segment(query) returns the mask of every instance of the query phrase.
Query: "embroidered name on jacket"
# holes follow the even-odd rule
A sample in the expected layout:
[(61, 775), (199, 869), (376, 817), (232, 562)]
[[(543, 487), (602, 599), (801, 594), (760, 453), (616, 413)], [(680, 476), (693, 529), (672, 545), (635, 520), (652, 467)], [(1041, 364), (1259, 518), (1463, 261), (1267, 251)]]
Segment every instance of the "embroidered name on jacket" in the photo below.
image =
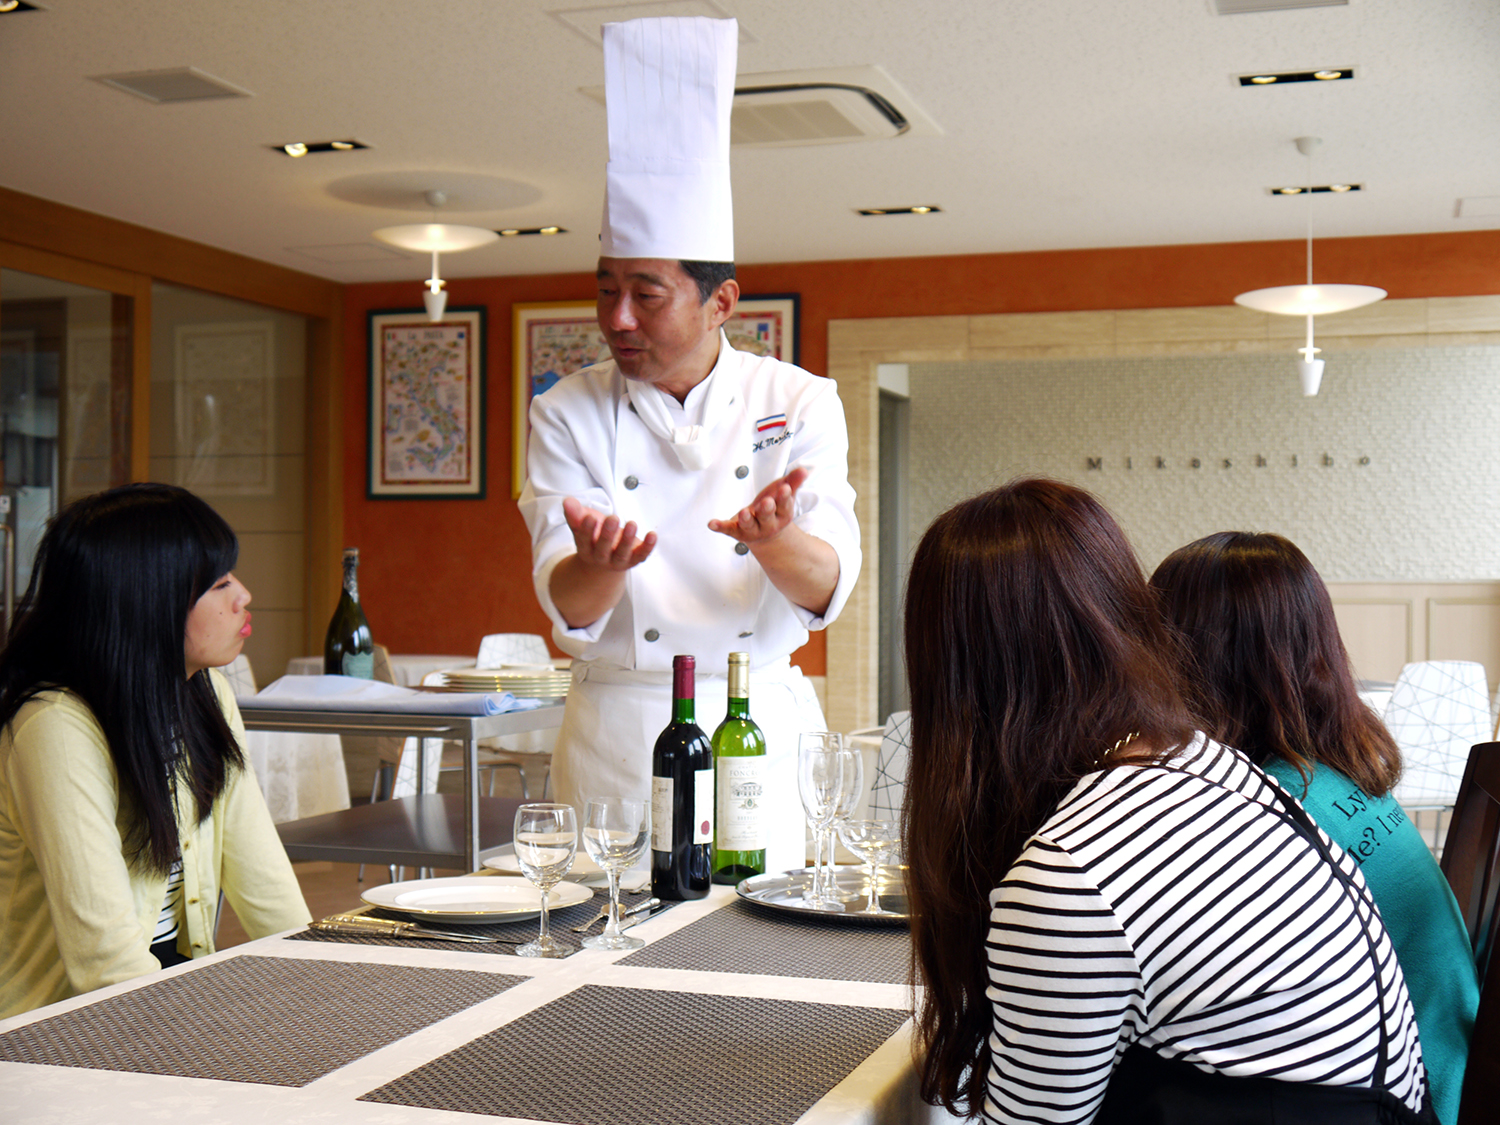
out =
[(759, 452), (778, 445), (788, 439), (791, 435), (786, 428), (786, 413), (778, 413), (756, 420), (755, 427), (757, 435), (764, 435), (752, 444), (752, 452)]

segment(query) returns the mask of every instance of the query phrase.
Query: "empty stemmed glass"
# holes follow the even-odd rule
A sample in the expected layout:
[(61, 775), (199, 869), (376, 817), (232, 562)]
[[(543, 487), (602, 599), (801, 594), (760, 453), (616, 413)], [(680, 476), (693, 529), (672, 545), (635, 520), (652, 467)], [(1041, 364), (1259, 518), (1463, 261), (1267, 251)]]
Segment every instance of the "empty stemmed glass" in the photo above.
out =
[(584, 947), (609, 950), (637, 949), (646, 943), (641, 939), (624, 935), (620, 929), (619, 912), (620, 876), (640, 860), (650, 838), (651, 809), (648, 801), (619, 797), (589, 799), (586, 806), (583, 840), (588, 855), (606, 872), (609, 882), (609, 910), (607, 924), (601, 934), (584, 938)]
[(841, 903), (828, 897), (823, 852), (827, 830), (837, 813), (844, 784), (845, 766), (841, 734), (820, 730), (799, 735), (797, 772), (799, 796), (814, 837), (814, 864), (811, 884), (803, 890), (803, 902), (815, 909), (837, 910), (842, 908)]
[(572, 950), (551, 938), (548, 928), (548, 898), (551, 890), (572, 867), (577, 847), (576, 815), (572, 806), (564, 804), (536, 803), (521, 805), (517, 810), (513, 834), (515, 854), (522, 872), (541, 892), (539, 935), (535, 940), (516, 949), (518, 956), (558, 958), (567, 956)]
[(880, 863), (892, 863), (898, 860), (900, 843), (898, 822), (890, 820), (847, 820), (839, 825), (839, 834), (847, 848), (868, 865), (868, 900), (866, 906), (858, 913), (879, 915), (896, 913), (880, 907), (877, 891)]
[(824, 852), (827, 871), (823, 896), (830, 901), (841, 902), (855, 901), (862, 896), (856, 891), (848, 891), (840, 887), (835, 859), (836, 834), (841, 834), (843, 825), (848, 823), (856, 809), (863, 791), (864, 774), (862, 753), (858, 748), (847, 745), (842, 734), (836, 734), (839, 749), (840, 779), (839, 797), (826, 830), (826, 840)]

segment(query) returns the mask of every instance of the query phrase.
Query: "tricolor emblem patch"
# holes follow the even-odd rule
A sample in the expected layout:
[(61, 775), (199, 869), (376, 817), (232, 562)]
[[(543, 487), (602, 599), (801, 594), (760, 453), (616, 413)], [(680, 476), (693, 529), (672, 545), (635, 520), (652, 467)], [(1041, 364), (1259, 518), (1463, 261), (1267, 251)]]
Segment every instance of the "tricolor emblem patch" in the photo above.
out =
[(774, 429), (784, 429), (786, 425), (786, 416), (783, 412), (757, 420), (756, 425), (756, 433), (763, 434)]

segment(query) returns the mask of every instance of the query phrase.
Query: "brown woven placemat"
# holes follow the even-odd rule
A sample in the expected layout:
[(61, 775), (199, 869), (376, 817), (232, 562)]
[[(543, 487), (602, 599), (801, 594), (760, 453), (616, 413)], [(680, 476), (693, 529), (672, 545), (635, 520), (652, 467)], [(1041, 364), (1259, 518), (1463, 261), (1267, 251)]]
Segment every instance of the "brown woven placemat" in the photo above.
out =
[(906, 929), (862, 926), (801, 918), (787, 913), (772, 913), (735, 901), (621, 959), (620, 965), (896, 984), (907, 984), (909, 972), (909, 935)]
[(492, 973), (246, 956), (211, 964), (0, 1035), (0, 1059), (17, 1062), (212, 1079), (297, 1087), (528, 979)]
[(895, 1010), (586, 985), (365, 1095), (360, 1100), (433, 1109), (586, 1125), (698, 1125), (707, 1120), (735, 1121), (738, 1125), (791, 1125), (906, 1022), (907, 1012)]
[[(462, 943), (416, 937), (396, 937), (377, 935), (352, 935), (306, 930), (289, 936), (288, 940), (439, 949), (493, 954), (514, 955), (517, 947), (511, 944), (493, 943)], [(365, 916), (401, 921), (411, 921), (423, 926), (479, 936), (493, 936), (508, 940), (529, 941), (539, 934), (539, 918), (480, 925), (425, 921), (419, 916), (372, 907), (364, 912)], [(549, 912), (549, 934), (561, 945), (569, 949), (568, 957), (579, 951), (581, 938), (602, 932), (603, 922), (596, 923), (585, 933), (574, 933), (572, 927), (594, 918), (608, 902), (607, 891), (600, 889), (590, 900)], [(638, 893), (621, 892), (621, 912), (649, 898), (649, 889)], [(652, 913), (657, 913), (675, 904), (665, 902)]]

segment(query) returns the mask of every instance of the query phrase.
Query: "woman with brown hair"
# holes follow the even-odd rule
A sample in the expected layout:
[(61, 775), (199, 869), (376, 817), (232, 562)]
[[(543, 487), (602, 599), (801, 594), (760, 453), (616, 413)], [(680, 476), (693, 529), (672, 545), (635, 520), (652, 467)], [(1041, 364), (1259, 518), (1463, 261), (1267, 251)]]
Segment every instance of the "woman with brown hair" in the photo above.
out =
[(1414, 1021), (1388, 940), (1352, 862), (1331, 852), (1293, 803), (1238, 753), (1198, 736), (1180, 689), (1173, 643), (1124, 534), (1090, 494), (1056, 481), (1023, 480), (958, 504), (932, 523), (913, 557), (905, 613), (906, 658), (912, 691), (912, 737), (904, 814), (912, 931), (922, 1095), (965, 1117), (1049, 1122), (1198, 1120), (1204, 1106), (1313, 1106), (1318, 1121), (1421, 1120), (1425, 1085)]
[(1436, 1114), (1447, 1125), (1455, 1121), (1479, 991), (1473, 957), (1459, 907), (1432, 854), (1389, 793), (1401, 770), (1400, 752), (1379, 718), (1359, 698), (1327, 589), (1309, 560), (1294, 544), (1279, 535), (1224, 531), (1196, 541), (1172, 553), (1151, 576), (1169, 620), (1184, 639), (1195, 673), (1188, 679), (1190, 700), (1209, 736), (1242, 752), (1298, 798), (1318, 825), (1357, 861), (1390, 933), (1414, 1005)]

